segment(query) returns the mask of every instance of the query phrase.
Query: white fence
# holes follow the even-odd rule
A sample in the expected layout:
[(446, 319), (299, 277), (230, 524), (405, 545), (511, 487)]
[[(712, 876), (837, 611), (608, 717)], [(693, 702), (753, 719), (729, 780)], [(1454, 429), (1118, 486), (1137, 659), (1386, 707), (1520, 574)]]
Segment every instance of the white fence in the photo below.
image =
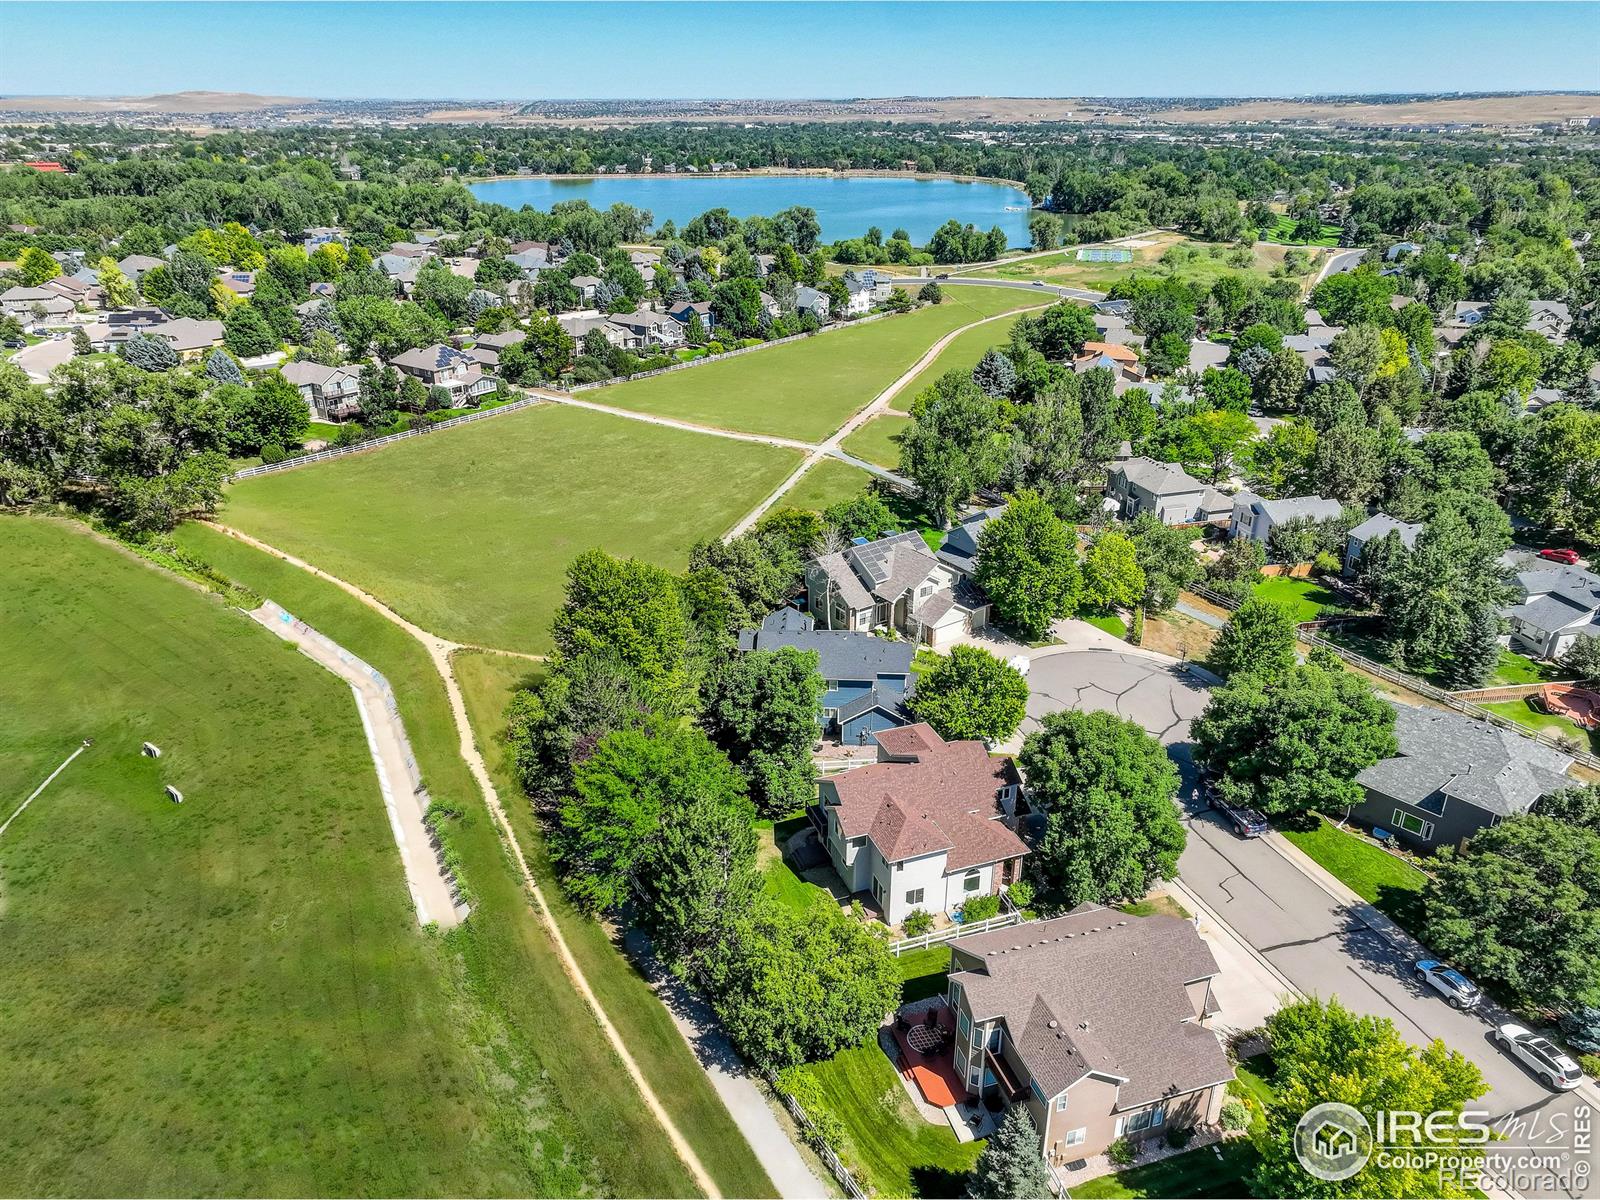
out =
[(911, 951), (973, 935), (1022, 923), (1025, 919), (1020, 911), (1012, 911), (977, 922), (953, 925), (947, 928), (890, 943), (889, 948), (895, 956)]
[(803, 1130), (815, 1135), (807, 1138), (807, 1143), (819, 1156), (851, 1200), (867, 1200), (867, 1194), (858, 1183), (853, 1174), (821, 1136), (815, 1125), (805, 1113), (803, 1108), (793, 1096), (783, 1089), (776, 1075), (767, 1070), (763, 1076), (785, 1108)]

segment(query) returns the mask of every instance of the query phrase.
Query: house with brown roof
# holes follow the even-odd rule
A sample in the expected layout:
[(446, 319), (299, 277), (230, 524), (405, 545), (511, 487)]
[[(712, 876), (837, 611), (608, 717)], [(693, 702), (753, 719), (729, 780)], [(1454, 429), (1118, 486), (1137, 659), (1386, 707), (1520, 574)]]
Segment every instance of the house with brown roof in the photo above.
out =
[(450, 346), (436, 344), (425, 347), (412, 349), (392, 358), (389, 364), (401, 372), (417, 378), (430, 387), (441, 387), (449, 393), (451, 407), (463, 407), (474, 403), (497, 388), (496, 380), (483, 374), (480, 365), (469, 355)]
[(1220, 1041), (1205, 1021), (1219, 1010), (1211, 986), (1221, 969), (1190, 921), (1171, 916), (1130, 917), (1093, 905), (1084, 905), (1061, 917), (1004, 928), (952, 941), (947, 1001), (956, 1014), (952, 1068), (972, 1096), (1027, 1106), (1040, 1139), (1041, 1154), (1053, 1167), (1102, 1153), (1116, 1140), (1159, 1136), (1169, 1128), (1216, 1124), (1233, 1069)]
[(878, 747), (877, 762), (819, 780), (819, 802), (812, 815), (839, 875), (851, 893), (870, 893), (886, 923), (898, 926), (912, 911), (953, 912), (971, 898), (997, 893), (1020, 878), (1021, 860), (1030, 850), (1014, 830), (1022, 783), (1014, 761), (991, 757), (985, 744), (975, 740), (946, 742), (928, 724), (921, 723), (874, 732)]

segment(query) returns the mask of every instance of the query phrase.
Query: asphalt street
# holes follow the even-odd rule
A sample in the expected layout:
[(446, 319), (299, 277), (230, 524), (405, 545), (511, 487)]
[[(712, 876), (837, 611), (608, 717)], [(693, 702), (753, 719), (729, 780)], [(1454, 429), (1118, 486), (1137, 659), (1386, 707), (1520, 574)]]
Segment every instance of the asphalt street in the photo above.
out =
[[(1188, 843), (1179, 865), (1181, 881), (1303, 993), (1339, 998), (1348, 1008), (1391, 1019), (1407, 1039), (1420, 1045), (1438, 1038), (1477, 1062), (1491, 1090), (1478, 1102), (1507, 1140), (1497, 1150), (1533, 1145), (1549, 1155), (1552, 1139), (1570, 1146), (1574, 1130), (1594, 1122), (1592, 1087), (1569, 1093), (1552, 1093), (1492, 1044), (1493, 1016), (1459, 1012), (1413, 980), (1412, 964), (1421, 952), (1407, 937), (1396, 940), (1366, 922), (1372, 910), (1343, 903), (1267, 839), (1243, 840), (1202, 807), (1194, 793), (1188, 725), (1207, 703), (1205, 685), (1176, 666), (1137, 654), (1089, 650), (1035, 657), (1030, 672), (1029, 729), (1044, 712), (1070, 707), (1113, 711), (1135, 721), (1164, 742), (1183, 772)], [(1600, 1196), (1592, 1171), (1578, 1187), (1552, 1188), (1530, 1179), (1512, 1189), (1526, 1195)]]

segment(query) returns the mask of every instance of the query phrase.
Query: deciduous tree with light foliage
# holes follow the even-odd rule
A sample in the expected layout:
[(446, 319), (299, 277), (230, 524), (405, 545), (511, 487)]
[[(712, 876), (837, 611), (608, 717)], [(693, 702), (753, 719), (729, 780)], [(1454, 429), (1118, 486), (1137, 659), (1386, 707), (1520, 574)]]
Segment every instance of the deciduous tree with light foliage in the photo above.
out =
[(979, 646), (957, 645), (920, 679), (908, 704), (914, 714), (946, 739), (980, 739), (993, 746), (1014, 734), (1026, 714), (1028, 691), (1026, 680), (1017, 670)]
[(1081, 588), (1074, 531), (1059, 518), (1045, 499), (1035, 493), (1025, 492), (1014, 496), (1004, 512), (985, 524), (979, 535), (979, 555), (976, 580), (990, 597), (1000, 618), (1031, 640), (1044, 637), (1053, 621), (1066, 616), (1075, 610)]

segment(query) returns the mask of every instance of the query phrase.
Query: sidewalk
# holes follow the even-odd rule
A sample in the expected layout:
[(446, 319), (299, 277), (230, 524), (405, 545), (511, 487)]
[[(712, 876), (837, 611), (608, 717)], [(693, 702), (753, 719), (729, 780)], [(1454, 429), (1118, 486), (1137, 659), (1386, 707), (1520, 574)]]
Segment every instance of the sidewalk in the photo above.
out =
[(1211, 949), (1222, 971), (1213, 983), (1212, 992), (1220, 1008), (1215, 1022), (1220, 1031), (1239, 1032), (1258, 1028), (1288, 999), (1299, 999), (1301, 992), (1263, 956), (1176, 878), (1164, 885), (1171, 897), (1195, 915), (1196, 930)]

